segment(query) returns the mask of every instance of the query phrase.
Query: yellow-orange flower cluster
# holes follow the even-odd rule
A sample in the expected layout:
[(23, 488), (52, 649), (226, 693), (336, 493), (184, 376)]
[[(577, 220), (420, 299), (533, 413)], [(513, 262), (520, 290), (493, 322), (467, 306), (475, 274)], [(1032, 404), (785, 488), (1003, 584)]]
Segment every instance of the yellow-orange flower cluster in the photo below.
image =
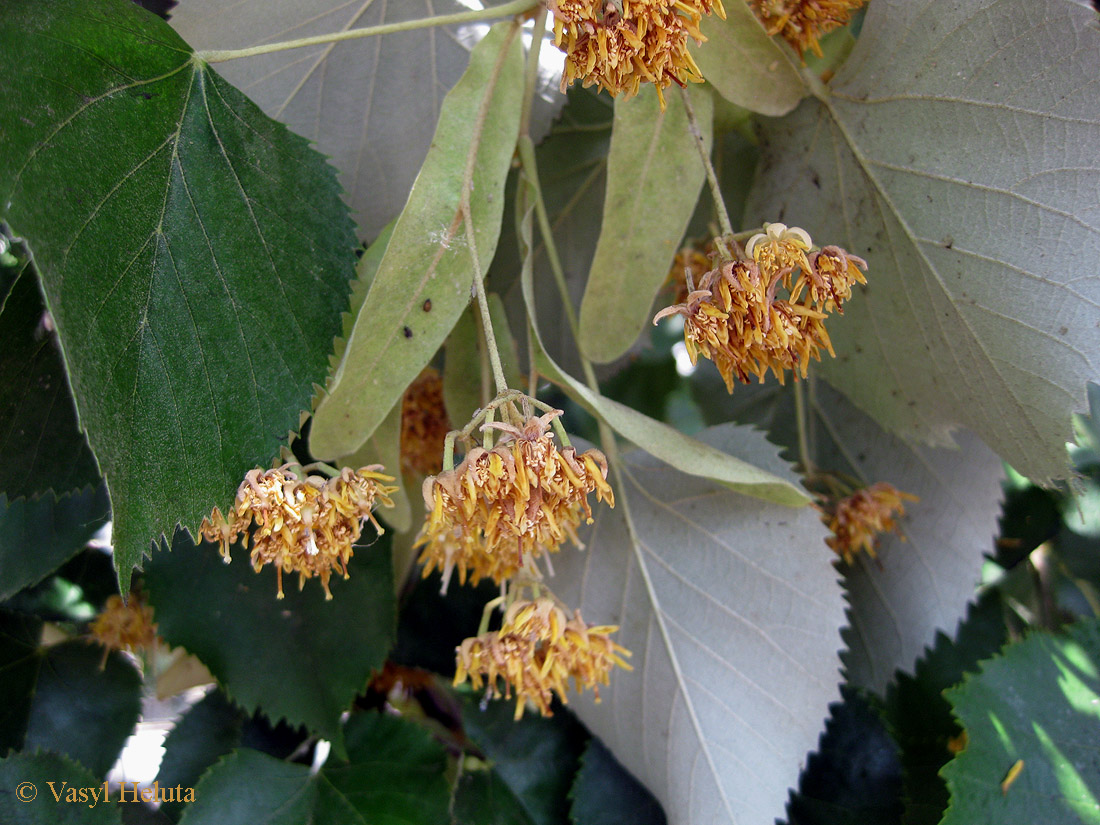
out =
[(689, 293), (688, 283), (694, 283), (701, 280), (703, 276), (713, 268), (713, 261), (717, 253), (712, 240), (701, 246), (688, 246), (681, 249), (677, 252), (665, 282), (672, 288), (672, 303), (681, 303), (685, 302)]
[(822, 520), (833, 534), (825, 540), (827, 544), (848, 563), (852, 563), (856, 554), (863, 550), (871, 556), (876, 557), (874, 546), (878, 535), (890, 531), (897, 531), (896, 519), (905, 515), (904, 501), (919, 501), (918, 497), (901, 491), (889, 483), (878, 482), (830, 505), (822, 506)]
[(529, 418), (521, 429), (497, 422), (485, 426), (504, 431), (500, 443), (491, 449), (473, 447), (455, 469), (425, 479), (423, 491), (428, 518), (416, 545), (424, 548), (420, 558), (426, 577), (434, 568), (442, 569), (444, 591), (454, 568), (458, 570), (460, 583), (488, 578), (499, 583), (514, 576), (545, 552), (555, 552), (567, 537), (579, 545), (575, 529), (582, 521), (591, 522), (590, 493), (614, 506), (614, 495), (606, 480), (607, 466), (604, 455), (594, 448), (578, 455), (573, 447), (557, 448), (549, 431), (550, 421), (562, 411), (554, 411), (539, 418)]
[[(774, 222), (748, 241), (743, 259), (722, 262), (704, 275), (697, 288), (692, 288), (682, 303), (664, 309), (655, 316), (654, 323), (671, 314), (684, 315), (685, 346), (693, 365), (700, 354), (715, 362), (730, 393), (735, 379), (745, 383), (754, 377), (761, 383), (770, 369), (783, 384), (787, 370), (805, 378), (810, 360), (820, 360), (822, 349), (835, 356), (824, 322), (829, 312), (841, 313), (855, 283), (865, 283), (866, 262), (833, 245), (813, 253), (811, 237), (803, 230)], [(789, 294), (787, 298), (776, 297), (781, 288)]]
[[(521, 719), (527, 699), (531, 700), (543, 716), (549, 716), (553, 693), (557, 693), (563, 703), (567, 702), (566, 692), (570, 681), (577, 692), (591, 686), (599, 702), (599, 686), (608, 684), (610, 670), (615, 664), (630, 671), (630, 665), (622, 658), (631, 654), (609, 638), (618, 628), (614, 626), (588, 626), (577, 610), (571, 619), (549, 598), (542, 597), (531, 601), (516, 601), (506, 610), (500, 630), (466, 639), (457, 650), (457, 669), (454, 681), (456, 686), (468, 680), (476, 691), (486, 684), (492, 698), (516, 698), (515, 719)], [(503, 695), (499, 683), (502, 679), (504, 683)]]
[(702, 74), (687, 49), (688, 36), (700, 43), (706, 39), (698, 29), (701, 18), (713, 10), (724, 19), (725, 13), (720, 0), (550, 0), (549, 6), (554, 16), (555, 44), (566, 53), (566, 63), (561, 82), (562, 92), (575, 80), (581, 79), (585, 88), (594, 84), (614, 95), (621, 93), (628, 97), (636, 94), (642, 82), (653, 82), (664, 105), (661, 89), (674, 82), (683, 88), (689, 82), (703, 82)]
[(866, 0), (748, 0), (749, 4), (770, 35), (781, 35), (801, 55), (808, 49), (820, 57), (822, 53), (818, 39), (827, 33), (848, 23), (853, 12), (863, 6)]
[(227, 520), (216, 507), (209, 518), (203, 520), (200, 531), (203, 538), (220, 544), (222, 557), (230, 562), (230, 546), (253, 525), (251, 563), (257, 572), (266, 564), (274, 565), (277, 572), (277, 598), (283, 598), (282, 578), (283, 572), (299, 574), (299, 586), (303, 588), (306, 578), (319, 577), (328, 600), (332, 598), (328, 584), (332, 570), (337, 569), (347, 578), (347, 562), (353, 554), (353, 545), (360, 537), (363, 520), (370, 520), (380, 535), (384, 530), (373, 517), (372, 510), (376, 502), (392, 508), (393, 503), (389, 496), (397, 488), (384, 485), (394, 477), (382, 474), (380, 464), (353, 470), (346, 468), (335, 478), (299, 477), (287, 468), (249, 471), (241, 485)]
[(402, 404), (400, 447), (402, 468), (405, 472), (427, 475), (442, 471), (442, 457), (446, 435), (450, 429), (450, 424), (444, 404), (442, 378), (436, 369), (427, 366), (407, 389)]
[(94, 619), (89, 629), (93, 638), (110, 650), (127, 650), (132, 652), (153, 647), (157, 634), (157, 627), (153, 620), (153, 609), (144, 604), (140, 597), (132, 593), (126, 603), (119, 595), (113, 595), (108, 598), (104, 610)]

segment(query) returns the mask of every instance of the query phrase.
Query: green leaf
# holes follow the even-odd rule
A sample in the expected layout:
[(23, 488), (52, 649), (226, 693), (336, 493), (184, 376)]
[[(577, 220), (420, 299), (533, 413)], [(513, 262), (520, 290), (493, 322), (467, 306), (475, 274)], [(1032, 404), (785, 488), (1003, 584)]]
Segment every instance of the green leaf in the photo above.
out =
[[(768, 822), (780, 815), (807, 752), (815, 747), (828, 704), (838, 696), (840, 632), (845, 614), (841, 588), (823, 546), (824, 530), (812, 508), (796, 510), (742, 496), (715, 482), (680, 472), (639, 450), (622, 457), (615, 487), (617, 509), (598, 508), (594, 525), (580, 534), (588, 549), (559, 553), (554, 560), (556, 575), (549, 585), (567, 605), (581, 609), (588, 623), (621, 625), (616, 641), (632, 651), (633, 672), (616, 671), (597, 705), (588, 693), (570, 701), (570, 707), (681, 823)], [(722, 451), (750, 444), (762, 453), (767, 446), (760, 432), (726, 425), (705, 431), (704, 440)]]
[(193, 532), (214, 505), (226, 506), (247, 469), (269, 461), (308, 405), (313, 385), (323, 377), (354, 263), (354, 233), (331, 168), (304, 141), (268, 119), (239, 92), (213, 73), (164, 22), (124, 0), (105, 0), (91, 8), (79, 0), (43, 4), (21, 0), (7, 4), (0, 26), (0, 72), (10, 83), (0, 108), (7, 131), (0, 163), (0, 198), (6, 220), (32, 247), (67, 365), (79, 415), (109, 488), (113, 507), (115, 560), (124, 591), (132, 569), (158, 538), (181, 523)]
[(0, 488), (10, 499), (53, 491), (60, 493), (95, 484), (100, 479), (95, 459), (79, 426), (56, 336), (45, 323), (45, 309), (33, 267), (27, 263), (0, 308), (0, 339), (5, 343), (0, 355), (0, 386), (4, 389), (0, 402), (0, 453), (5, 457), (0, 469)]
[[(472, 303), (463, 314), (447, 339), (445, 351), (445, 368), (443, 372), (443, 386), (444, 404), (453, 428), (460, 428), (472, 418), (473, 414), (491, 399), (495, 392), (492, 388), (492, 378), (487, 357), (482, 357), (482, 345), (477, 307)], [(522, 381), (518, 367), (518, 354), (503, 303), (495, 292), (486, 296), (506, 380), (511, 387), (521, 387)]]
[(1100, 99), (1093, 90), (1100, 36), (1090, 5), (1059, 0), (879, 0), (869, 5), (860, 40), (828, 89), (783, 120), (764, 125), (762, 160), (748, 212), (750, 218), (803, 225), (820, 245), (837, 243), (869, 261), (868, 287), (855, 295), (829, 329), (839, 357), (821, 364), (821, 372), (861, 407), (895, 432), (945, 445), (956, 426), (968, 426), (1018, 471), (1040, 481), (1066, 475), (1071, 412), (1085, 409), (1085, 383), (1100, 374), (1100, 328), (1092, 321), (1100, 304), (1095, 268), (1100, 249), (1095, 183), (1100, 167), (1094, 148), (1100, 135)]
[(41, 749), (64, 754), (83, 765), (98, 777), (104, 777), (115, 761), (138, 719), (141, 707), (141, 677), (131, 662), (116, 651), (104, 658), (105, 648), (83, 641), (69, 641), (38, 652), (40, 660), (23, 749), (28, 752)]
[(257, 575), (239, 548), (234, 563), (224, 566), (215, 546), (206, 542), (196, 547), (184, 533), (177, 533), (171, 551), (161, 550), (146, 565), (144, 578), (161, 636), (173, 646), (180, 645), (202, 660), (232, 700), (251, 712), (260, 709), (274, 721), (283, 718), (295, 725), (303, 724), (331, 740), (338, 735), (339, 716), (365, 686), (371, 671), (380, 668), (394, 639), (395, 610), (388, 536), (360, 548), (349, 564), (349, 580), (334, 576), (330, 583), (333, 599), (327, 602), (317, 581), (309, 581), (301, 592), (288, 580), (285, 600), (276, 600), (275, 572), (267, 568)]
[[(9, 825), (121, 825), (121, 806), (116, 804), (103, 804), (102, 781), (82, 766), (62, 755), (47, 753), (16, 754), (0, 761), (0, 788), (4, 789), (0, 801), (0, 811)], [(19, 794), (26, 782), (33, 786), (33, 799), (24, 802)], [(66, 800), (70, 789), (76, 789), (77, 797), (76, 802), (56, 801), (54, 793), (62, 794), (62, 800)], [(99, 802), (94, 800), (90, 789), (99, 790)], [(80, 789), (87, 789), (83, 801), (79, 797)]]
[(965, 674), (976, 670), (978, 662), (995, 654), (1008, 640), (1002, 601), (995, 591), (989, 591), (972, 606), (953, 639), (939, 632), (933, 645), (917, 663), (912, 674), (899, 673), (887, 690), (884, 713), (891, 732), (901, 749), (905, 806), (904, 825), (935, 825), (940, 822), (948, 801), (948, 791), (939, 771), (950, 759), (949, 741), (961, 734), (943, 692), (961, 681)]
[(270, 825), (299, 825), (304, 822), (362, 825), (369, 823), (401, 823), (405, 825), (437, 825), (448, 820), (449, 791), (443, 776), (446, 752), (426, 731), (403, 719), (374, 713), (359, 713), (347, 721), (345, 733), (349, 758), (347, 762), (338, 762), (332, 756), (318, 775), (305, 766), (290, 764), (247, 749), (238, 750), (212, 768), (195, 788), (196, 801), (188, 806), (180, 825), (243, 825), (260, 822)]
[[(473, 51), (469, 68), (445, 100), (432, 147), (394, 230), (349, 340), (345, 356), (330, 385), (330, 393), (318, 404), (311, 431), (311, 450), (320, 457), (351, 454), (360, 447), (439, 348), (468, 303), (474, 277), (482, 277), (493, 256), (499, 234), (504, 201), (503, 189), (517, 138), (523, 82), (522, 51), (514, 25), (506, 23), (495, 26)], [(462, 181), (470, 154), (474, 156), (471, 213), (480, 272), (476, 272), (460, 209)], [(484, 106), (485, 121), (478, 135), (472, 133)], [(431, 300), (431, 312), (423, 311), (424, 301)]]
[[(946, 695), (968, 736), (967, 747), (942, 770), (952, 797), (942, 825), (999, 825), (1006, 822), (1042, 822), (1051, 825), (1100, 822), (1100, 769), (1096, 755), (1096, 742), (1100, 740), (1100, 623), (1094, 620), (1074, 624), (1063, 637), (1036, 631), (1022, 641), (1007, 647), (1002, 655), (986, 662), (978, 674), (970, 676)], [(1010, 784), (1004, 785), (1011, 769), (1022, 759), (1023, 766)]]
[(573, 825), (665, 825), (667, 820), (659, 803), (648, 790), (626, 771), (599, 739), (591, 737), (581, 759), (581, 765), (570, 793), (571, 800), (570, 819)]
[(808, 759), (796, 794), (792, 795), (788, 808), (787, 825), (897, 825), (902, 808), (900, 797), (901, 773), (896, 744), (886, 730), (875, 703), (867, 696), (851, 687), (842, 690), (843, 701), (834, 705), (817, 749)]
[(0, 755), (20, 749), (24, 740), (40, 662), (37, 652), (43, 623), (37, 616), (0, 609), (0, 683), (3, 687), (0, 704)]
[(693, 55), (708, 82), (727, 100), (752, 111), (773, 117), (783, 115), (792, 110), (808, 91), (796, 65), (786, 51), (768, 35), (747, 4), (739, 1), (725, 4), (726, 20), (713, 15), (703, 18), (701, 29), (708, 42), (692, 49)]
[(105, 487), (100, 485), (96, 488), (75, 492), (55, 499), (50, 494), (40, 498), (9, 501), (0, 493), (0, 600), (6, 599), (25, 587), (37, 583), (78, 553), (109, 519), (110, 511)]
[[(355, 276), (351, 284), (348, 310), (341, 315), (341, 333), (334, 343), (334, 350), (329, 359), (333, 371), (338, 367), (346, 349), (347, 341), (353, 330), (355, 321), (364, 302), (385, 252), (394, 227), (394, 221), (386, 225), (378, 236), (363, 253), (356, 265)], [(319, 394), (315, 399), (314, 408), (324, 394)]]
[[(616, 101), (607, 171), (607, 181), (600, 234), (581, 306), (579, 344), (588, 357), (597, 362), (610, 362), (628, 350), (651, 319), (653, 298), (668, 275), (672, 262), (696, 205), (705, 176), (696, 142), (689, 128), (686, 108), (680, 93), (669, 94), (666, 107), (662, 109), (655, 89), (648, 84), (636, 97)], [(713, 119), (713, 97), (703, 86), (692, 86), (689, 91), (693, 108), (708, 154), (711, 146)]]
[[(578, 769), (587, 734), (571, 714), (562, 709), (550, 719), (527, 713), (520, 721), (514, 721), (514, 705), (510, 702), (491, 702), (483, 710), (479, 708), (479, 698), (467, 693), (459, 695), (464, 733), (489, 760), (489, 775), (475, 794), (468, 789), (459, 794), (457, 802), (471, 813), (470, 821), (502, 822), (500, 817), (489, 818), (473, 817), (479, 806), (489, 806), (493, 799), (511, 796), (516, 804), (504, 804), (514, 819), (527, 825), (555, 825), (566, 822), (569, 814), (569, 792)], [(522, 815), (515, 816), (517, 806)]]
[[(534, 363), (540, 374), (560, 385), (571, 397), (622, 435), (655, 456), (682, 471), (717, 481), (739, 492), (794, 507), (805, 505), (809, 499), (785, 464), (779, 461), (770, 446), (759, 450), (753, 448), (763, 445), (763, 439), (748, 439), (729, 452), (724, 452), (683, 434), (671, 427), (597, 393), (564, 372), (550, 358), (543, 347), (539, 330), (534, 328)], [(525, 266), (522, 277), (529, 322), (534, 324), (537, 317), (530, 266)]]
[[(228, 754), (240, 744), (245, 714), (230, 702), (221, 691), (214, 689), (188, 710), (170, 731), (164, 742), (164, 756), (155, 780), (163, 787), (194, 788), (203, 773), (220, 758)], [(183, 810), (183, 802), (179, 800), (163, 803), (160, 809), (174, 820), (178, 819)]]
[[(600, 232), (613, 114), (613, 103), (609, 96), (574, 84), (568, 91), (568, 102), (549, 135), (535, 150), (543, 196), (574, 307), (578, 306), (586, 282)], [(580, 365), (576, 343), (566, 323), (544, 243), (540, 239), (533, 251), (534, 287), (540, 314), (538, 326), (547, 352), (569, 372), (579, 372)], [(490, 274), (490, 288), (502, 294), (513, 318), (522, 318), (525, 310), (520, 277), (523, 255), (515, 219), (515, 176), (511, 176), (507, 192), (505, 227)]]
[(1002, 462), (971, 433), (957, 433), (958, 449), (941, 449), (914, 445), (888, 433), (831, 388), (816, 381), (809, 403), (813, 413), (809, 436), (815, 463), (820, 470), (841, 472), (867, 486), (882, 480), (920, 499), (906, 504), (906, 516), (899, 521), (902, 537), (894, 533), (883, 534), (876, 549), (877, 561), (860, 552), (852, 565), (841, 564), (850, 605), (851, 629), (844, 635), (850, 648), (844, 657), (849, 683), (882, 693), (897, 669), (909, 670), (941, 629), (953, 635), (977, 589), (985, 553), (991, 553), (1000, 513)]

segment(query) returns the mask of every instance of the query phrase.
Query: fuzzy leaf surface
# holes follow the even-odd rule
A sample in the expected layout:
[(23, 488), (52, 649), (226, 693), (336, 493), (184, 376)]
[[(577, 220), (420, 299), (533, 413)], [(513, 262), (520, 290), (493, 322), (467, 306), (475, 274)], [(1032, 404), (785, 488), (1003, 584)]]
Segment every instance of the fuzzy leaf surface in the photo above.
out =
[[(521, 43), (512, 24), (497, 24), (472, 52), (469, 68), (445, 99), (433, 145), (392, 234), (326, 397), (318, 403), (311, 432), (311, 449), (316, 456), (347, 455), (359, 449), (444, 341), (469, 301), (474, 277), (483, 277), (495, 251), (503, 213), (503, 190), (518, 133), (523, 74)], [(476, 272), (460, 209), (462, 182), (470, 152), (475, 152), (471, 214), (480, 272)], [(485, 124), (479, 136), (474, 135), (474, 123), (485, 105)], [(431, 300), (431, 312), (422, 309), (426, 300)]]
[(79, 426), (56, 335), (44, 323), (45, 309), (33, 267), (27, 264), (4, 299), (0, 311), (0, 341), (5, 342), (0, 357), (0, 452), (5, 458), (0, 470), (0, 488), (9, 498), (28, 497), (52, 491), (58, 494), (95, 484), (99, 477), (95, 459)]
[(859, 41), (821, 100), (809, 100), (787, 118), (764, 125), (762, 158), (748, 211), (749, 218), (799, 224), (821, 245), (836, 243), (869, 260), (868, 287), (852, 298), (843, 318), (829, 328), (839, 357), (822, 364), (820, 371), (863, 409), (897, 433), (943, 445), (957, 426), (968, 426), (1020, 472), (1040, 481), (1066, 475), (1071, 413), (1086, 408), (1085, 382), (1100, 374), (1100, 280), (1095, 263), (1100, 255), (1100, 99), (1094, 83), (1100, 68), (1100, 33), (1092, 6), (1063, 0), (878, 0), (869, 6)]
[[(1097, 763), (1096, 743), (1100, 737), (1100, 623), (1092, 619), (1071, 626), (1063, 637), (1038, 631), (1005, 649), (1002, 655), (986, 662), (979, 672), (946, 693), (955, 713), (968, 735), (967, 746), (942, 771), (951, 792), (951, 801), (942, 825), (993, 825), (1005, 822), (1041, 822), (1053, 825), (1100, 822), (1100, 767)], [(1017, 761), (1023, 760), (1022, 769), (1007, 787), (1002, 784)]]
[[(829, 703), (838, 697), (840, 630), (844, 623), (844, 603), (838, 578), (821, 546), (825, 530), (810, 507), (796, 510), (742, 496), (710, 480), (682, 473), (639, 450), (622, 458), (624, 482), (615, 488), (618, 505), (613, 511), (601, 505), (594, 525), (582, 533), (586, 551), (569, 550), (556, 555), (553, 591), (591, 623), (620, 625), (617, 641), (632, 651), (633, 672), (616, 671), (597, 705), (588, 692), (569, 704), (617, 758), (656, 795), (673, 823), (759, 823), (779, 817), (807, 753), (815, 747)], [(704, 432), (704, 441), (724, 451), (768, 449), (761, 433), (727, 424)]]
[[(670, 94), (662, 111), (655, 89), (649, 84), (634, 98), (616, 100), (608, 162), (607, 181), (600, 234), (581, 306), (579, 344), (590, 359), (601, 363), (611, 361), (629, 349), (650, 319), (654, 295), (667, 276), (674, 257), (696, 205), (705, 176), (695, 140), (688, 127), (687, 111), (680, 92)], [(713, 123), (713, 97), (704, 87), (692, 85), (688, 92), (708, 153), (710, 149)]]
[(93, 6), (74, 0), (45, 4), (22, 0), (6, 4), (0, 27), (0, 74), (9, 82), (0, 100), (0, 120), (6, 124), (5, 150), (0, 157), (0, 205), (12, 230), (28, 240), (60, 340), (82, 424), (110, 491), (113, 511), (115, 559), (124, 590), (133, 566), (180, 523), (193, 531), (214, 505), (227, 506), (246, 470), (271, 459), (308, 406), (313, 384), (323, 377), (354, 267), (354, 232), (330, 166), (303, 140), (265, 117), (253, 103), (192, 56), (192, 50), (163, 21), (124, 0), (106, 0)]
[[(818, 469), (842, 472), (866, 485), (885, 481), (921, 500), (906, 503), (906, 515), (899, 523), (904, 540), (896, 533), (883, 534), (876, 549), (877, 561), (860, 552), (851, 565), (841, 564), (851, 608), (845, 662), (850, 684), (883, 693), (898, 668), (909, 672), (940, 629), (953, 636), (976, 592), (985, 553), (992, 551), (1000, 513), (1002, 465), (1000, 459), (969, 431), (957, 434), (958, 450), (915, 445), (887, 432), (833, 389), (817, 381), (811, 397), (813, 452)], [(823, 545), (820, 552), (833, 553)]]
[(769, 37), (747, 3), (736, 2), (728, 4), (725, 21), (713, 15), (704, 18), (700, 27), (708, 42), (691, 50), (693, 55), (708, 82), (728, 101), (751, 111), (773, 117), (784, 115), (791, 111), (808, 91), (796, 65), (774, 39)]
[(216, 546), (206, 543), (195, 546), (185, 534), (177, 533), (171, 550), (162, 549), (147, 563), (144, 578), (161, 636), (172, 645), (184, 647), (204, 663), (232, 700), (250, 712), (260, 709), (274, 721), (284, 718), (294, 725), (304, 725), (330, 739), (338, 736), (340, 715), (365, 686), (371, 672), (381, 666), (394, 639), (395, 611), (388, 534), (370, 546), (360, 546), (349, 564), (349, 580), (333, 575), (330, 585), (334, 598), (326, 602), (319, 581), (309, 580), (301, 591), (288, 576), (284, 600), (276, 600), (275, 574), (269, 567), (255, 574), (245, 553), (237, 546), (233, 564), (223, 565)]

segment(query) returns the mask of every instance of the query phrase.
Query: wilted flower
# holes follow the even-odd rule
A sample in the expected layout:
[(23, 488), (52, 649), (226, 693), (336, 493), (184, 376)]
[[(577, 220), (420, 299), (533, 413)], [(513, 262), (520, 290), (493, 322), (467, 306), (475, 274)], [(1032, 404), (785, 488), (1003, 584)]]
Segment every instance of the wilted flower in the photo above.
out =
[(424, 564), (425, 577), (435, 568), (442, 569), (444, 591), (454, 569), (458, 569), (460, 584), (469, 576), (474, 584), (484, 577), (499, 583), (528, 568), (543, 552), (555, 552), (567, 538), (580, 545), (575, 528), (593, 519), (587, 497), (591, 492), (614, 506), (613, 494), (606, 480), (607, 466), (605, 456), (594, 448), (578, 455), (573, 447), (557, 448), (549, 429), (550, 421), (562, 411), (554, 411), (543, 416), (529, 418), (522, 428), (498, 422), (486, 423), (485, 428), (504, 432), (499, 443), (490, 449), (473, 447), (456, 468), (425, 479), (423, 493), (428, 516), (416, 545), (424, 548), (418, 561)]
[(407, 389), (402, 401), (400, 449), (403, 471), (427, 475), (441, 472), (444, 441), (451, 427), (444, 404), (442, 379), (438, 371), (431, 367), (426, 367)]
[[(889, 483), (879, 482), (832, 503), (821, 505), (822, 520), (833, 534), (826, 539), (827, 544), (848, 563), (852, 563), (856, 554), (862, 550), (876, 558), (875, 545), (879, 534), (898, 530), (896, 519), (905, 515), (904, 501), (918, 501), (919, 497), (901, 491)], [(898, 534), (903, 541), (904, 535)]]
[(110, 650), (126, 650), (133, 652), (154, 647), (157, 636), (157, 627), (153, 620), (153, 609), (143, 603), (142, 597), (132, 593), (126, 602), (118, 595), (113, 595), (108, 598), (104, 609), (91, 623), (89, 630), (94, 639)]
[(703, 245), (684, 247), (677, 252), (665, 282), (672, 288), (672, 303), (682, 303), (686, 300), (689, 291), (687, 287), (689, 282), (695, 283), (714, 267), (712, 262), (717, 254), (712, 240)]
[[(456, 686), (468, 680), (476, 691), (485, 685), (492, 698), (516, 698), (515, 720), (522, 717), (526, 701), (530, 700), (544, 717), (551, 715), (550, 705), (555, 692), (565, 704), (570, 680), (577, 691), (592, 687), (599, 702), (599, 686), (608, 684), (610, 670), (615, 664), (630, 671), (630, 665), (622, 658), (630, 656), (629, 651), (612, 641), (610, 635), (619, 629), (614, 626), (587, 626), (578, 610), (570, 620), (551, 598), (544, 597), (529, 601), (516, 601), (506, 610), (500, 630), (466, 639), (456, 650)], [(502, 694), (499, 681), (505, 682)]]
[(866, 0), (749, 0), (749, 4), (770, 35), (781, 35), (801, 56), (808, 48), (821, 58), (822, 53), (818, 38), (847, 23), (853, 12), (863, 6)]
[(720, 0), (566, 0), (550, 0), (549, 6), (554, 16), (555, 44), (566, 53), (566, 63), (561, 82), (562, 92), (576, 79), (581, 79), (585, 87), (596, 84), (613, 95), (621, 93), (628, 97), (636, 94), (642, 82), (651, 82), (656, 86), (663, 109), (664, 101), (661, 89), (674, 82), (683, 87), (689, 82), (702, 82), (702, 75), (687, 49), (688, 36), (700, 43), (706, 40), (699, 30), (700, 19), (713, 10), (724, 19), (725, 13)]
[(229, 546), (253, 526), (251, 562), (257, 572), (268, 563), (274, 565), (277, 573), (277, 598), (283, 598), (282, 577), (284, 572), (299, 574), (299, 587), (303, 586), (306, 579), (319, 576), (327, 599), (332, 599), (328, 584), (332, 570), (337, 569), (347, 578), (347, 562), (353, 554), (353, 545), (360, 537), (363, 520), (370, 520), (380, 535), (384, 530), (373, 517), (372, 510), (376, 502), (392, 508), (393, 503), (389, 496), (397, 488), (384, 485), (394, 477), (382, 474), (380, 464), (353, 470), (345, 468), (333, 479), (310, 475), (301, 479), (286, 466), (269, 470), (254, 469), (245, 476), (227, 519), (217, 508), (201, 523), (200, 534), (206, 540), (219, 543), (224, 561), (230, 562)]
[[(770, 369), (782, 384), (788, 371), (805, 378), (810, 360), (820, 360), (822, 351), (835, 354), (824, 324), (828, 311), (842, 312), (842, 303), (850, 297), (852, 282), (866, 283), (859, 267), (866, 268), (866, 262), (833, 245), (815, 253), (809, 235), (802, 229), (781, 224), (765, 224), (765, 231), (749, 239), (743, 256), (735, 261), (725, 260), (702, 276), (697, 288), (691, 288), (684, 300), (657, 313), (654, 323), (671, 314), (683, 315), (685, 344), (693, 365), (700, 354), (714, 362), (731, 393), (735, 379), (746, 382), (753, 378), (762, 382)], [(776, 297), (782, 288), (789, 297)]]

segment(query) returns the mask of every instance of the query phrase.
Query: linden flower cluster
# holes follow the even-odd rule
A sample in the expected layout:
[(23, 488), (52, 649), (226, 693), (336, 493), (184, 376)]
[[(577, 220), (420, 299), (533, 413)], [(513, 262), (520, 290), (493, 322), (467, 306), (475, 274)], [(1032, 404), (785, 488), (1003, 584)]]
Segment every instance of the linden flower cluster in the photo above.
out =
[(402, 402), (400, 447), (402, 468), (405, 472), (426, 475), (441, 472), (444, 442), (450, 426), (444, 404), (442, 377), (436, 369), (427, 366), (407, 389)]
[(822, 52), (818, 39), (825, 34), (848, 23), (852, 13), (864, 5), (867, 0), (749, 0), (749, 4), (770, 35), (781, 35), (801, 56), (808, 49), (821, 58)]
[[(876, 557), (874, 546), (878, 535), (890, 531), (899, 532), (896, 519), (905, 515), (904, 501), (918, 501), (919, 497), (901, 491), (887, 482), (878, 482), (836, 502), (833, 506), (822, 506), (822, 520), (833, 534), (825, 542), (849, 564), (853, 562), (855, 555), (863, 549), (872, 557)], [(899, 533), (903, 541), (905, 536)]]
[(118, 595), (113, 595), (108, 598), (104, 610), (95, 618), (89, 629), (93, 638), (110, 650), (127, 650), (131, 652), (152, 648), (156, 642), (157, 627), (153, 620), (153, 609), (142, 602), (141, 598), (132, 593), (127, 603)]
[[(829, 312), (843, 313), (843, 303), (851, 297), (853, 283), (865, 283), (866, 262), (834, 245), (814, 252), (810, 236), (800, 228), (771, 223), (747, 242), (744, 255), (737, 260), (725, 260), (705, 274), (697, 288), (689, 277), (685, 302), (664, 309), (654, 317), (655, 324), (668, 315), (679, 314), (684, 317), (685, 346), (693, 365), (700, 354), (714, 362), (731, 393), (736, 379), (744, 383), (754, 377), (762, 383), (769, 369), (783, 384), (787, 370), (805, 379), (810, 360), (820, 360), (822, 350), (836, 356), (824, 324)], [(776, 297), (780, 287), (788, 293), (788, 298)]]
[(545, 717), (551, 715), (550, 704), (555, 692), (564, 704), (570, 679), (576, 691), (587, 685), (594, 689), (595, 699), (599, 702), (599, 685), (608, 685), (610, 669), (616, 665), (628, 670), (633, 668), (622, 658), (631, 654), (609, 638), (618, 628), (614, 626), (587, 626), (578, 610), (570, 620), (551, 598), (543, 597), (528, 601), (515, 601), (505, 613), (500, 630), (485, 633), (465, 640), (457, 650), (457, 670), (453, 684), (460, 685), (468, 679), (476, 691), (485, 685), (492, 698), (501, 698), (499, 679), (504, 679), (503, 697), (510, 699), (514, 690), (516, 700), (515, 720), (522, 718), (527, 699), (531, 701)]
[(500, 443), (488, 450), (483, 446), (471, 448), (457, 468), (426, 478), (422, 489), (428, 518), (416, 545), (424, 548), (419, 558), (426, 576), (436, 568), (442, 569), (444, 593), (453, 571), (457, 568), (460, 583), (488, 578), (499, 584), (525, 569), (530, 571), (535, 560), (545, 552), (556, 552), (567, 537), (579, 546), (576, 530), (582, 520), (591, 523), (590, 492), (614, 506), (614, 495), (606, 480), (607, 464), (604, 455), (594, 448), (578, 455), (573, 447), (556, 448), (548, 425), (562, 411), (554, 410), (541, 417), (529, 417), (521, 428), (501, 422), (486, 423), (483, 428), (503, 431)]
[(337, 569), (348, 579), (347, 562), (353, 554), (353, 545), (360, 537), (363, 520), (370, 520), (380, 535), (384, 530), (371, 513), (376, 502), (392, 508), (393, 502), (388, 496), (398, 488), (384, 485), (394, 478), (380, 473), (381, 464), (357, 469), (344, 468), (335, 478), (323, 478), (311, 475), (301, 479), (286, 466), (274, 469), (250, 471), (240, 486), (227, 520), (216, 507), (200, 528), (201, 537), (220, 544), (221, 553), (227, 564), (230, 560), (229, 546), (253, 526), (251, 561), (256, 572), (268, 563), (274, 565), (277, 572), (277, 598), (283, 598), (282, 575), (298, 572), (300, 589), (308, 578), (319, 577), (328, 600), (332, 598), (328, 584), (332, 571)]
[(594, 84), (614, 95), (621, 93), (628, 97), (636, 94), (642, 82), (654, 83), (664, 108), (662, 89), (673, 82), (684, 88), (688, 82), (703, 82), (702, 74), (687, 49), (688, 36), (700, 44), (706, 39), (698, 29), (701, 18), (713, 10), (724, 19), (725, 13), (720, 0), (569, 0), (550, 0), (549, 6), (554, 16), (555, 44), (566, 53), (566, 62), (561, 81), (562, 93), (574, 80), (581, 79), (585, 88)]

